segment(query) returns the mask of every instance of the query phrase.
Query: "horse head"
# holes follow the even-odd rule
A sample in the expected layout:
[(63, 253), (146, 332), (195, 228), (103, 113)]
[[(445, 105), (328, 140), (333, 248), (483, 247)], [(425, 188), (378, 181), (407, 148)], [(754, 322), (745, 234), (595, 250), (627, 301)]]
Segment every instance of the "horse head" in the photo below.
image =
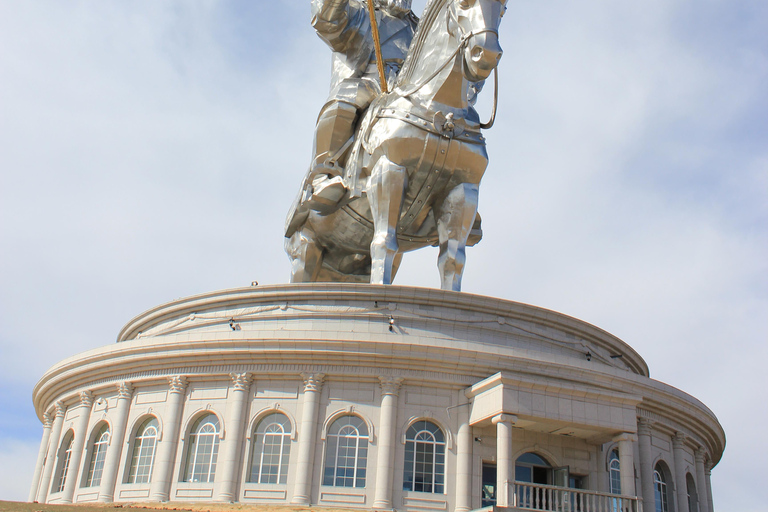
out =
[(503, 52), (499, 43), (498, 30), (502, 18), (506, 10), (506, 0), (454, 0), (449, 7), (450, 19), (448, 28), (451, 33), (456, 35), (460, 41), (462, 46), (464, 66), (463, 71), (464, 77), (471, 82), (477, 82), (487, 79), (498, 64)]

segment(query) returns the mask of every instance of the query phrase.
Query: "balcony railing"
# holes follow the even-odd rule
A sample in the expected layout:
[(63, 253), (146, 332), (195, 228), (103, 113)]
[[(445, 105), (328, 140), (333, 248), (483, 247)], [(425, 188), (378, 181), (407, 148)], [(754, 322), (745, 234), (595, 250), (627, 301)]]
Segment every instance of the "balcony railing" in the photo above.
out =
[(641, 499), (636, 497), (602, 493), (591, 491), (528, 483), (515, 482), (510, 484), (512, 492), (510, 506), (525, 510), (560, 512), (643, 512)]

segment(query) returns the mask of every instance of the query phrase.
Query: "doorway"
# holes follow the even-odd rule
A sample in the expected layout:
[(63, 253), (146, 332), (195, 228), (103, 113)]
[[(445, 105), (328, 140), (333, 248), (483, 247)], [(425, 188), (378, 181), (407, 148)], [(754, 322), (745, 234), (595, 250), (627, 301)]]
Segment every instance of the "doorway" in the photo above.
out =
[(486, 507), (496, 505), (496, 494), (497, 472), (496, 464), (492, 463), (483, 462), (482, 466), (481, 483), (482, 487), (481, 490), (481, 507)]

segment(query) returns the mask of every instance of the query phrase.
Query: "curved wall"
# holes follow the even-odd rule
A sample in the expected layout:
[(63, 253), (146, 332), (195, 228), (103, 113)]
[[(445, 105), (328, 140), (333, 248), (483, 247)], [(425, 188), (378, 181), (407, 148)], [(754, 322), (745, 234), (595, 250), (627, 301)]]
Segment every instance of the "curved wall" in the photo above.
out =
[[(499, 504), (516, 500), (515, 461), (523, 453), (535, 452), (552, 467), (569, 466), (571, 482), (597, 494), (611, 492), (611, 475), (625, 496), (654, 501), (654, 469), (663, 468), (675, 510), (686, 510), (687, 491), (692, 483), (700, 510), (711, 510), (709, 471), (721, 458), (726, 437), (716, 418), (702, 403), (679, 390), (649, 378), (647, 365), (635, 351), (616, 337), (589, 324), (555, 312), (503, 300), (437, 290), (392, 286), (318, 284), (257, 287), (216, 292), (171, 302), (136, 317), (119, 332), (118, 343), (74, 356), (52, 367), (34, 388), (34, 403), (45, 428), (30, 500), (57, 502), (171, 500), (211, 500), (421, 510), (470, 510), (482, 506), (483, 472), (493, 467)], [(412, 454), (422, 449), (431, 453), (431, 468), (417, 467)], [(96, 446), (95, 433), (105, 424), (109, 426), (110, 444)], [(611, 473), (609, 456), (615, 449), (622, 471)], [(541, 469), (551, 482), (558, 478), (554, 469)]]

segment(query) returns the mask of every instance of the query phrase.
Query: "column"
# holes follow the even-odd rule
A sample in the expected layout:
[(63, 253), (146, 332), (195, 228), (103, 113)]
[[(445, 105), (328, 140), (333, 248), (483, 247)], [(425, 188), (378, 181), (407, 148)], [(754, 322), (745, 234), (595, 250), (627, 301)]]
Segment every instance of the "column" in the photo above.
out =
[(681, 432), (677, 432), (672, 439), (674, 464), (675, 484), (677, 506), (675, 510), (679, 512), (688, 512), (688, 507), (685, 465), (684, 452), (684, 443), (687, 437)]
[(179, 375), (168, 377), (169, 387), (169, 395), (166, 405), (167, 409), (164, 418), (162, 433), (157, 448), (152, 477), (150, 498), (155, 501), (169, 501), (173, 470), (178, 442), (180, 425), (187, 383), (186, 377)]
[(116, 385), (118, 393), (117, 400), (108, 449), (106, 455), (98, 501), (107, 503), (113, 501), (117, 475), (121, 458), (123, 446), (125, 445), (126, 438), (125, 434), (129, 410), (133, 393), (133, 388), (130, 382), (121, 382)]
[(81, 461), (88, 432), (87, 431), (90, 419), (93, 402), (93, 396), (91, 392), (86, 390), (80, 393), (80, 402), (79, 415), (75, 424), (74, 437), (69, 468), (61, 500), (64, 503), (72, 503), (75, 491), (80, 475)]
[(393, 509), (392, 500), (397, 420), (397, 404), (399, 391), (403, 378), (379, 377), (381, 388), (381, 399), (376, 478), (373, 509)]
[(636, 496), (634, 470), (634, 455), (633, 444), (637, 439), (635, 435), (630, 433), (624, 433), (614, 438), (614, 442), (618, 442), (620, 469), (621, 491), (623, 495), (632, 496)]
[(496, 507), (509, 507), (513, 506), (513, 497), (509, 491), (514, 481), (514, 460), (512, 460), (512, 427), (517, 420), (517, 416), (506, 414), (501, 414), (492, 418), (492, 423), (497, 426), (497, 457)]
[(215, 500), (225, 502), (234, 502), (237, 498), (237, 484), (240, 476), (241, 462), (241, 456), (244, 451), (243, 447), (246, 410), (248, 403), (251, 379), (251, 373), (233, 373), (229, 375), (232, 380), (233, 389), (227, 401), (227, 414), (225, 438), (222, 447), (222, 453), (217, 465), (220, 469), (219, 475), (220, 479), (219, 492)]
[(31, 488), (28, 499), (29, 502), (34, 502), (37, 496), (39, 487), (41, 474), (51, 432), (52, 424), (52, 417), (47, 411), (43, 416), (43, 433), (34, 473), (33, 475)]
[(45, 503), (50, 490), (51, 480), (55, 465), (59, 446), (61, 433), (63, 426), (66, 409), (62, 402), (58, 401), (54, 404), (55, 408), (55, 416), (49, 441), (46, 459), (43, 472), (43, 478), (37, 493), (37, 502), (41, 503)]
[(696, 483), (699, 508), (699, 512), (710, 512), (707, 494), (707, 484), (705, 472), (705, 467), (706, 451), (701, 447), (695, 451)]
[(456, 490), (456, 503), (455, 512), (468, 512), (473, 509), (471, 502), (472, 496), (471, 490), (473, 471), (472, 462), (473, 442), (472, 429), (469, 423), (470, 411), (470, 403), (465, 403), (463, 407), (458, 408), (458, 416), (459, 426), (457, 436)]
[(706, 488), (706, 499), (708, 504), (708, 508), (709, 512), (714, 512), (711, 479), (711, 472), (712, 466), (710, 461), (708, 461), (705, 466)]
[(298, 434), (298, 450), (294, 494), (291, 504), (304, 505), (310, 505), (310, 496), (315, 448), (315, 441), (317, 437), (317, 414), (320, 395), (325, 375), (321, 373), (305, 374), (301, 375), (304, 380), (304, 387), (301, 423)]
[(654, 469), (652, 463), (652, 453), (651, 442), (652, 422), (645, 418), (638, 418), (638, 436), (640, 463), (640, 477), (642, 496), (644, 503), (644, 509), (650, 511), (655, 509), (654, 476)]

